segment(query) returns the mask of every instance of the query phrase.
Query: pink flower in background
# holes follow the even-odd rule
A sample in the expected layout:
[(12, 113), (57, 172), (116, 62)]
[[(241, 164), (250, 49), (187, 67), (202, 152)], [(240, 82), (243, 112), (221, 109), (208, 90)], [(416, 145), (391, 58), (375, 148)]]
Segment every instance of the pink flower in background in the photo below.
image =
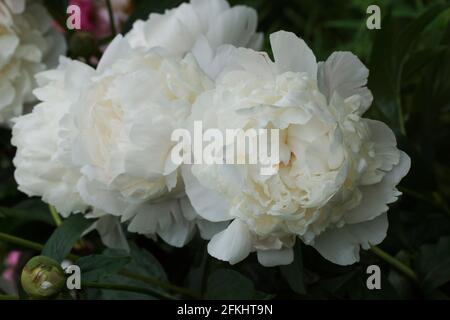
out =
[(8, 255), (5, 260), (6, 269), (2, 275), (3, 278), (8, 281), (13, 281), (14, 277), (15, 269), (19, 262), (21, 256), (21, 252), (17, 251), (11, 251)]
[[(79, 6), (81, 13), (81, 29), (92, 33), (96, 38), (103, 38), (111, 35), (111, 31), (109, 17), (105, 0), (71, 0), (69, 5), (75, 5)], [(112, 7), (114, 15), (116, 30), (120, 31), (123, 24), (128, 17), (131, 7), (132, 1), (128, 0), (111, 0)]]
[(12, 250), (6, 257), (4, 261), (4, 266), (6, 267), (4, 271), (0, 277), (0, 289), (8, 294), (17, 294), (17, 285), (15, 279), (15, 277), (18, 271), (19, 262), (22, 255), (22, 252), (16, 250)]

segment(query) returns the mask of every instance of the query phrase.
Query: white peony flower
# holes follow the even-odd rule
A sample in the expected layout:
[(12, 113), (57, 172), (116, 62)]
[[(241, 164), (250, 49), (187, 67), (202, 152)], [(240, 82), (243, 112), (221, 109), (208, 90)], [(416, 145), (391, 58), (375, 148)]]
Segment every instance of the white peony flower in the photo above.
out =
[(170, 150), (175, 143), (170, 138), (173, 129), (180, 127), (190, 113), (191, 105), (199, 93), (212, 88), (212, 83), (200, 69), (191, 54), (182, 59), (171, 55), (161, 48), (145, 52), (133, 50), (122, 37), (118, 36), (106, 51), (96, 70), (80, 62), (63, 59), (57, 69), (41, 73), (37, 76), (39, 87), (34, 93), (41, 101), (30, 114), (14, 119), (12, 143), (18, 148), (14, 161), (19, 189), (31, 196), (40, 196), (65, 216), (73, 212), (88, 212), (87, 216), (100, 218), (93, 227), (98, 230), (106, 244), (115, 247), (128, 248), (115, 216), (128, 223), (129, 231), (151, 236), (158, 234), (169, 243), (178, 246), (184, 245), (192, 235), (197, 218), (184, 194), (177, 168), (170, 162)]
[(178, 176), (177, 166), (173, 165), (170, 159), (170, 152), (175, 143), (171, 139), (172, 130), (181, 127), (190, 113), (191, 107), (197, 96), (204, 91), (212, 88), (212, 83), (199, 68), (193, 56), (189, 54), (182, 58), (170, 54), (160, 47), (146, 51), (133, 50), (124, 39), (119, 36), (113, 41), (100, 62), (95, 75), (79, 100), (72, 104), (71, 114), (76, 133), (72, 138), (72, 162), (79, 168), (82, 175), (77, 185), (78, 191), (85, 202), (97, 210), (90, 216), (109, 214), (120, 217), (123, 222), (129, 222), (128, 227), (129, 231), (147, 235), (157, 234), (167, 242), (175, 246), (182, 246), (190, 239), (195, 225), (193, 219), (189, 220), (186, 215), (191, 209)]
[(365, 87), (369, 70), (350, 52), (335, 52), (324, 62), (318, 63), (309, 47), (292, 33), (281, 31), (270, 36), (275, 63), (264, 53), (242, 48), (235, 49), (227, 66), (218, 77), (215, 89), (202, 94), (194, 105), (191, 121), (202, 120), (204, 129), (213, 128), (225, 129), (272, 128), (280, 129), (280, 160), (275, 175), (260, 175), (260, 165), (196, 165), (182, 168), (186, 192), (199, 215), (212, 222), (229, 221), (228, 227), (214, 236), (208, 244), (208, 251), (212, 256), (234, 264), (246, 258), (251, 251), (256, 251), (260, 263), (267, 266), (290, 264), (293, 258), (292, 248), (297, 237), (306, 244), (314, 246), (325, 258), (337, 264), (346, 265), (358, 261), (360, 246), (364, 249), (381, 242), (386, 235), (388, 225), (386, 213), (389, 204), (395, 201), (400, 194), (395, 187), (410, 168), (410, 158), (397, 148), (394, 133), (384, 123), (361, 117), (372, 102), (371, 92)]
[(32, 91), (35, 86), (34, 75), (39, 72), (56, 65), (58, 56), (66, 51), (64, 37), (53, 28), (51, 18), (45, 9), (39, 1), (11, 0), (0, 0), (0, 123), (8, 122), (13, 117), (22, 114), (25, 103), (35, 102)]
[(69, 152), (71, 147), (67, 138), (67, 133), (70, 129), (67, 118), (71, 105), (86, 88), (89, 83), (88, 79), (93, 75), (94, 70), (85, 64), (62, 57), (58, 69), (42, 72), (36, 76), (38, 87), (33, 92), (41, 102), (35, 106), (32, 112), (17, 118), (13, 119), (12, 144), (18, 148), (13, 162), (16, 168), (15, 175), (19, 190), (30, 196), (40, 196), (44, 201), (54, 205), (60, 214), (66, 216), (73, 212), (84, 212), (87, 206), (81, 198), (76, 187), (77, 183), (81, 176), (78, 168), (72, 165)]
[(137, 20), (126, 37), (132, 47), (147, 49), (155, 47), (163, 47), (171, 53), (177, 55), (183, 55), (192, 50), (199, 40), (206, 41), (211, 48), (216, 49), (225, 44), (229, 44), (239, 47), (247, 47), (257, 50), (261, 48), (263, 38), (261, 33), (256, 33), (257, 21), (257, 14), (254, 9), (246, 6), (237, 6), (231, 7), (226, 0), (191, 0), (190, 4), (184, 3), (176, 8), (168, 10), (163, 14), (152, 13), (146, 21)]

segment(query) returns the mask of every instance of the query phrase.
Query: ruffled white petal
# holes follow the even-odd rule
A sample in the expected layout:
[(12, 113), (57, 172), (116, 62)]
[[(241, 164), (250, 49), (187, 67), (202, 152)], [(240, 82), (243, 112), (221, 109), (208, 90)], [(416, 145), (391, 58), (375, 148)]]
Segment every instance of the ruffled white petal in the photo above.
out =
[(8, 0), (0, 2), (0, 118), (0, 125), (12, 126), (11, 118), (23, 114), (25, 106), (37, 100), (32, 94), (32, 90), (36, 87), (35, 75), (44, 70), (55, 66), (59, 55), (65, 53), (66, 45), (64, 37), (52, 27), (50, 15), (41, 3), (21, 0), (13, 1)]
[(326, 231), (315, 239), (314, 247), (321, 255), (335, 264), (344, 265), (349, 265), (359, 261), (359, 256), (360, 246), (364, 249), (369, 249), (371, 245), (378, 245), (386, 236), (388, 225), (387, 214), (385, 213), (372, 220), (359, 223), (346, 225), (341, 228), (331, 229)]
[(326, 61), (319, 64), (318, 75), (318, 82), (321, 92), (330, 100), (334, 92), (337, 93), (343, 98), (347, 98), (355, 95), (359, 95), (361, 100), (361, 106), (359, 112), (360, 116), (368, 109), (372, 102), (373, 98), (370, 90), (366, 87), (369, 71), (359, 59), (353, 54), (349, 52), (335, 52), (330, 55)]
[(132, 30), (125, 36), (133, 48), (148, 49), (154, 47), (163, 47), (173, 54), (181, 56), (192, 50), (199, 38), (204, 37), (214, 53), (221, 45), (227, 44), (239, 47), (247, 47), (259, 50), (262, 44), (262, 35), (256, 33), (257, 15), (255, 10), (246, 6), (236, 6), (231, 8), (226, 0), (193, 0), (189, 3), (184, 3), (174, 9), (166, 10), (164, 14), (151, 13), (147, 21), (135, 21)]
[(410, 168), (411, 161), (408, 155), (402, 151), (399, 151), (400, 155), (399, 162), (389, 171), (385, 174), (381, 182), (371, 185), (361, 187), (362, 197), (360, 204), (355, 208), (345, 213), (344, 220), (345, 218), (346, 223), (358, 223), (372, 219), (389, 210), (387, 205), (396, 201), (401, 194), (395, 187), (408, 172)]

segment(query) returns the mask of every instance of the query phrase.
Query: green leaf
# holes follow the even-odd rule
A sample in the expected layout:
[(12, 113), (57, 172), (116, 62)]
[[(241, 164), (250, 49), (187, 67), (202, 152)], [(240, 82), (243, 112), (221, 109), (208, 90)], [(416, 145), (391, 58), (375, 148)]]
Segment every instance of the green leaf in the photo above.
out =
[(214, 272), (208, 277), (206, 293), (205, 295), (207, 299), (219, 300), (222, 299), (226, 300), (230, 299), (243, 300), (253, 299), (256, 294), (254, 286), (251, 280), (236, 271), (228, 269), (219, 269)]
[[(167, 282), (167, 277), (163, 268), (156, 258), (149, 252), (147, 250), (138, 248), (134, 243), (130, 243), (131, 252), (130, 253), (131, 261), (121, 269), (141, 275), (152, 277)], [(153, 299), (150, 296), (138, 293), (113, 290), (108, 290), (88, 289), (88, 298), (92, 299), (123, 300), (144, 300)], [(110, 283), (118, 283), (126, 285), (155, 289), (163, 291), (163, 289), (138, 280), (133, 279), (117, 274), (108, 274), (101, 280)], [(114, 258), (122, 258), (128, 253), (120, 250), (106, 249), (103, 253), (104, 256)]]
[(321, 280), (320, 282), (320, 286), (327, 292), (331, 293), (332, 294), (336, 294), (340, 293), (345, 290), (345, 288), (350, 281), (354, 278), (358, 271), (355, 271), (355, 270), (348, 273), (335, 277)]
[(62, 224), (56, 229), (50, 238), (45, 245), (42, 254), (55, 260), (60, 262), (67, 257), (77, 240), (79, 240), (82, 234), (94, 221), (87, 219), (81, 214), (74, 214), (76, 215), (71, 215), (68, 219), (64, 220)]
[(369, 290), (367, 287), (366, 282), (369, 275), (365, 272), (366, 268), (357, 268), (345, 274), (335, 277), (321, 280), (319, 284), (324, 291), (332, 295), (332, 297), (347, 297), (351, 299), (365, 300), (378, 299), (397, 299), (399, 298), (398, 294), (383, 273), (381, 273), (381, 289), (377, 289)]
[(304, 273), (303, 266), (303, 261), (302, 256), (301, 245), (297, 244), (294, 248), (294, 261), (290, 265), (280, 266), (281, 273), (287, 282), (290, 288), (295, 292), (299, 294), (306, 294), (306, 291), (304, 282), (303, 271)]
[(201, 250), (196, 250), (192, 263), (191, 268), (186, 278), (186, 286), (196, 293), (201, 294), (203, 290), (204, 280), (206, 271), (208, 256), (206, 248), (202, 247)]
[(82, 279), (85, 281), (99, 281), (108, 276), (112, 274), (115, 274), (119, 271), (126, 265), (130, 263), (132, 257), (126, 256), (116, 256), (114, 257), (101, 254), (102, 255), (92, 255), (80, 258), (75, 263), (80, 267), (82, 274)]
[(372, 91), (375, 99), (375, 104), (392, 127), (404, 133), (404, 117), (401, 104), (400, 95), (401, 84), (403, 68), (407, 59), (418, 36), (439, 14), (449, 7), (449, 5), (437, 5), (432, 7), (413, 21), (405, 28), (399, 32), (399, 27), (389, 14), (383, 19), (381, 30), (377, 30), (371, 57), (371, 64), (369, 82), (369, 87)]
[(4, 207), (0, 207), (0, 213), (5, 217), (13, 218), (19, 220), (22, 222), (38, 221), (53, 225), (54, 223), (49, 212), (47, 205), (41, 201), (37, 199), (32, 198), (24, 201), (11, 208)]
[(426, 294), (431, 294), (433, 290), (450, 281), (450, 236), (443, 237), (435, 244), (430, 244), (421, 246), (414, 262), (415, 269), (416, 269), (423, 289)]

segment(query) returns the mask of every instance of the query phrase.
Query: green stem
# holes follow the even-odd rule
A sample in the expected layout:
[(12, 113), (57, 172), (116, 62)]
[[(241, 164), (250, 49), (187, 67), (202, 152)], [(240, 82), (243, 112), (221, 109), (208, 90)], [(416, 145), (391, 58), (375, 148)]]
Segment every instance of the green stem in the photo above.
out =
[(15, 236), (0, 232), (0, 240), (14, 244), (19, 246), (24, 247), (38, 251), (42, 251), (42, 250), (44, 246), (41, 244), (35, 242), (20, 238)]
[(373, 253), (390, 265), (409, 278), (416, 283), (418, 283), (418, 277), (417, 275), (412, 269), (402, 262), (376, 246), (372, 246), (371, 249)]
[(17, 296), (13, 295), (0, 295), (0, 301), (5, 300), (19, 300), (21, 299)]
[(49, 210), (56, 225), (56, 226), (60, 226), (62, 222), (61, 218), (58, 213), (56, 209), (51, 205), (49, 205)]
[(117, 33), (115, 25), (114, 17), (112, 8), (111, 1), (110, 0), (106, 0), (106, 2), (109, 18), (110, 22), (110, 26), (112, 34), (115, 36)]
[[(201, 299), (201, 297), (187, 289), (170, 284), (162, 281), (155, 277), (144, 276), (130, 272), (126, 270), (121, 270), (119, 273), (124, 276), (131, 279), (138, 280), (145, 283), (157, 286), (188, 297), (196, 299)], [(31, 241), (7, 234), (0, 232), (0, 240), (1, 240), (41, 252), (45, 245)], [(68, 257), (69, 260), (75, 261), (81, 257), (78, 256), (71, 253)]]
[(102, 283), (86, 281), (82, 281), (81, 284), (82, 287), (102, 289), (113, 290), (125, 291), (137, 293), (145, 294), (162, 299), (169, 300), (176, 300), (176, 298), (153, 289), (134, 286), (106, 283)]

